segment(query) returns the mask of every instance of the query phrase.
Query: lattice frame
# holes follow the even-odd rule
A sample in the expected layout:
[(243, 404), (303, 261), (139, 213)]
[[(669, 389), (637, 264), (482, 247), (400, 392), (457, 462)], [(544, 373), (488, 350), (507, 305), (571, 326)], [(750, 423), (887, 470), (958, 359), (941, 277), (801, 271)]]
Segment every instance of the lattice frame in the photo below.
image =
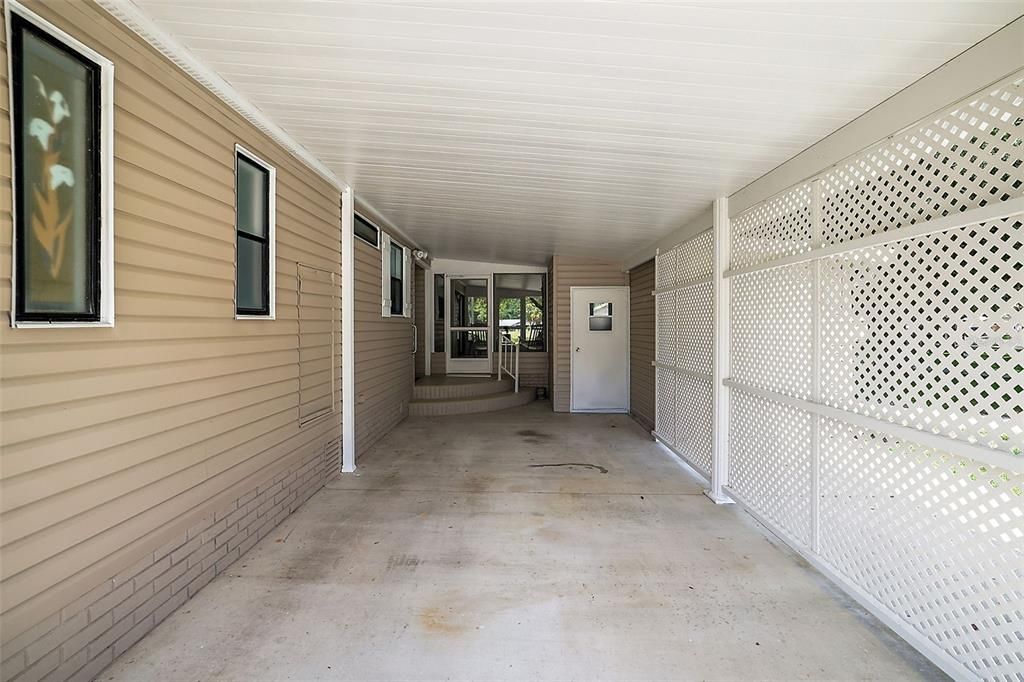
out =
[(711, 380), (713, 344), (712, 296), (713, 288), (711, 283), (713, 234), (708, 230), (668, 251), (658, 254), (656, 264), (656, 428), (658, 436), (705, 476), (710, 478), (712, 433), (712, 404), (713, 394)]
[[(817, 558), (926, 640), (928, 655), (959, 663), (986, 681), (1024, 682), (1024, 231), (1020, 214), (983, 223), (929, 226), (928, 221), (1024, 198), (1024, 75), (1023, 71), (731, 218), (730, 281), (730, 385), (728, 491), (786, 534), (802, 552)], [(987, 449), (1002, 466), (981, 462)]]
[(865, 590), (904, 621), (982, 677), (1019, 681), (1009, 670), (1024, 671), (1024, 476), (921, 446), (835, 420), (823, 420), (821, 427), (821, 556), (840, 573)]

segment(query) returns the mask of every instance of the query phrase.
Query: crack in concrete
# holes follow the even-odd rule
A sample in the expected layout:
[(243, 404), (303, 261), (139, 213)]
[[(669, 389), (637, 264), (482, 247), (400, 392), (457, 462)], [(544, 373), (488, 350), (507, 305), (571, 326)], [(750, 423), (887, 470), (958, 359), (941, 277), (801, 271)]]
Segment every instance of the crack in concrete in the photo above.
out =
[(608, 474), (608, 469), (602, 466), (586, 463), (551, 463), (549, 464), (535, 464), (527, 465), (531, 468), (556, 467), (582, 467), (589, 468), (600, 471), (601, 474)]

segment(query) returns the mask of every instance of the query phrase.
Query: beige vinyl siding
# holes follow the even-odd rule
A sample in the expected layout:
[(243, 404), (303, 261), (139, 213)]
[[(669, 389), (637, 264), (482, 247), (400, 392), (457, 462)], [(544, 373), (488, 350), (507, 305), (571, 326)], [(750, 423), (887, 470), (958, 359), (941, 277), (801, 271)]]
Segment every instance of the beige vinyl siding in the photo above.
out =
[[(519, 358), (520, 386), (539, 387), (548, 387), (549, 364), (549, 354), (545, 352), (533, 351), (535, 352), (521, 352)], [(492, 364), (492, 372), (497, 375), (498, 361), (497, 352), (495, 352)]]
[(396, 316), (386, 318), (382, 316), (382, 263), (380, 251), (360, 240), (355, 240), (355, 330), (354, 352), (356, 405), (355, 410), (355, 434), (357, 458), (365, 455), (383, 436), (408, 415), (408, 403), (411, 399), (414, 380), (414, 368), (412, 319)]
[(627, 275), (619, 265), (596, 260), (554, 256), (552, 260), (552, 284), (551, 288), (553, 299), (551, 324), (554, 353), (552, 357), (552, 393), (553, 409), (558, 412), (568, 412), (571, 408), (570, 396), (571, 386), (571, 301), (570, 288), (576, 286), (622, 286), (628, 283)]
[(652, 365), (655, 355), (654, 343), (655, 339), (655, 303), (653, 294), (655, 267), (653, 259), (633, 268), (629, 273), (630, 295), (630, 397), (631, 415), (648, 430), (654, 429), (655, 401), (654, 369)]
[[(299, 427), (300, 360), (297, 283), (298, 264), (338, 274), (340, 258), (339, 193), (94, 4), (56, 1), (26, 3), (31, 9), (115, 63), (115, 328), (11, 329), (8, 325), (11, 268), (10, 157), (6, 63), (2, 67), (0, 102), (0, 305), (6, 321), (0, 328), (3, 351), (0, 372), (2, 575), (3, 640), (8, 642), (183, 531), (216, 505), (235, 499), (340, 438), (339, 419), (327, 416)], [(234, 320), (234, 146), (236, 141), (277, 167), (277, 320)]]
[(425, 270), (419, 267), (414, 267), (415, 275), (413, 284), (414, 290), (414, 315), (417, 337), (415, 361), (415, 377), (421, 377), (425, 375), (426, 356), (429, 351), (427, 335), (428, 331), (425, 319), (426, 301)]
[(431, 354), (431, 375), (446, 375), (447, 372), (446, 367), (446, 354), (443, 352), (436, 352)]

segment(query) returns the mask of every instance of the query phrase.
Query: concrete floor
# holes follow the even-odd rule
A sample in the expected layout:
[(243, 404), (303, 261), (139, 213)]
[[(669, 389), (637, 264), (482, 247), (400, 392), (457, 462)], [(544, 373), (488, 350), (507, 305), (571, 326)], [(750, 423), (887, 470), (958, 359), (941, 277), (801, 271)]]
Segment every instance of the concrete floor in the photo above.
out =
[[(944, 675), (852, 603), (754, 521), (734, 506), (714, 506), (701, 492), (701, 486), (627, 417), (619, 415), (555, 415), (546, 401), (500, 413), (408, 420), (359, 461), (359, 474), (337, 479), (100, 676), (106, 680), (474, 680), (941, 679)], [(593, 466), (536, 466), (568, 463)]]

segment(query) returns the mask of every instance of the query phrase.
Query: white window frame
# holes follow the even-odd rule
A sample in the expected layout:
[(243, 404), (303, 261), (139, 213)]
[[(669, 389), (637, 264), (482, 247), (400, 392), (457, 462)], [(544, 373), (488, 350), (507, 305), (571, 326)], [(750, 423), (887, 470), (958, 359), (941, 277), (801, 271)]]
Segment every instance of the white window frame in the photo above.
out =
[(114, 188), (114, 137), (113, 133), (114, 113), (113, 93), (114, 83), (114, 63), (107, 58), (44, 19), (15, 0), (5, 2), (5, 15), (7, 46), (8, 84), (14, 81), (11, 30), (11, 14), (16, 14), (96, 64), (100, 70), (100, 170), (101, 176), (99, 210), (100, 224), (100, 265), (98, 273), (100, 281), (99, 319), (86, 321), (17, 320), (17, 231), (16, 227), (17, 201), (16, 173), (13, 167), (14, 149), (18, 142), (17, 132), (14, 128), (14, 87), (9, 87), (10, 136), (12, 167), (11, 179), (12, 201), (12, 255), (10, 323), (13, 328), (31, 328), (114, 327), (114, 222), (113, 198)]
[[(386, 318), (393, 317), (411, 318), (412, 314), (411, 287), (412, 261), (411, 250), (399, 242), (394, 240), (385, 231), (380, 231), (380, 244), (382, 268), (382, 317)], [(390, 289), (391, 271), (390, 256), (392, 243), (401, 248), (403, 253), (403, 312), (399, 314), (391, 313), (391, 307)]]
[[(235, 143), (233, 162), (235, 169), (233, 196), (234, 228), (234, 270), (235, 274), (232, 300), (235, 320), (276, 320), (276, 168), (243, 146)], [(238, 263), (237, 254), (238, 233), (237, 218), (237, 160), (239, 155), (243, 156), (249, 161), (268, 171), (268, 244), (269, 248), (268, 263), (268, 314), (239, 314), (237, 302)]]

